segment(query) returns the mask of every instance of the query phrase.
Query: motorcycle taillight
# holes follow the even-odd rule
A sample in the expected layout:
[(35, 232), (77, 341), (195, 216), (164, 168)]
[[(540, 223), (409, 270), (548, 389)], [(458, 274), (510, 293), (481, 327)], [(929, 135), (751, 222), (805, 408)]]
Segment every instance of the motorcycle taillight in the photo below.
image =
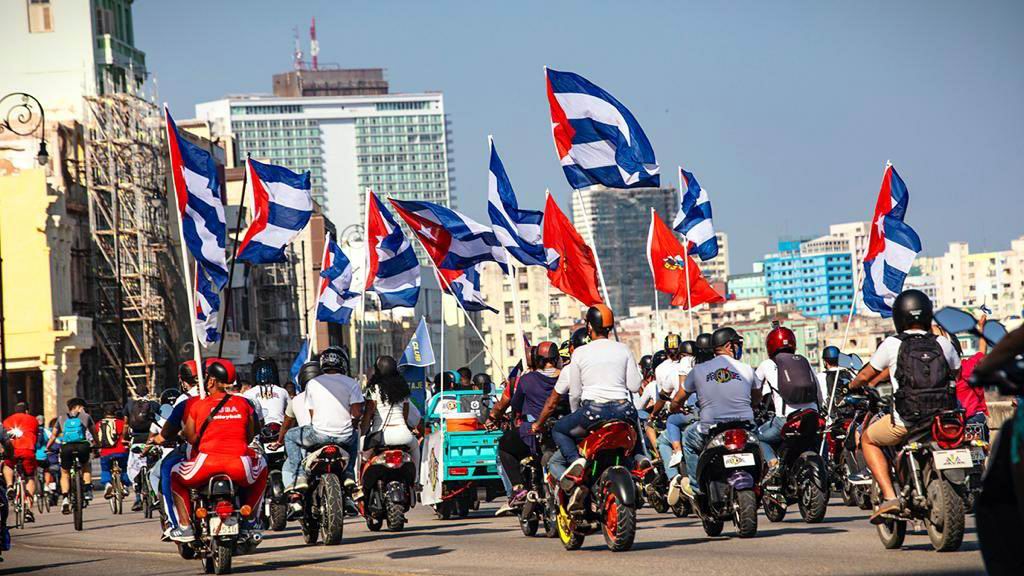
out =
[(221, 519), (225, 519), (230, 516), (234, 513), (234, 507), (231, 502), (226, 500), (222, 500), (217, 503), (215, 507), (215, 512)]
[(724, 432), (723, 436), (724, 442), (724, 447), (729, 451), (733, 452), (743, 450), (746, 446), (748, 438), (746, 430), (740, 429), (731, 429)]
[(322, 449), (322, 454), (329, 456), (333, 456), (337, 454), (337, 447), (331, 445), (327, 445)]
[(963, 441), (965, 428), (963, 416), (959, 413), (945, 413), (936, 416), (933, 421), (932, 428), (932, 435), (939, 447), (943, 449), (950, 449), (958, 447)]
[(385, 453), (384, 458), (386, 466), (393, 468), (397, 468), (402, 466), (404, 453), (398, 450), (393, 450)]

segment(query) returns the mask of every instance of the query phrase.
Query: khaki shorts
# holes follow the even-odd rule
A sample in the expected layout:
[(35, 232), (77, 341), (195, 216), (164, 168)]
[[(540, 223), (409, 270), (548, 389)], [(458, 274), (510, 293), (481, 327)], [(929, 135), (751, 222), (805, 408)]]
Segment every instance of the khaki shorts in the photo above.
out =
[(900, 443), (906, 436), (908, 432), (907, 427), (896, 425), (891, 415), (887, 415), (870, 424), (865, 432), (870, 441), (877, 446), (894, 446)]

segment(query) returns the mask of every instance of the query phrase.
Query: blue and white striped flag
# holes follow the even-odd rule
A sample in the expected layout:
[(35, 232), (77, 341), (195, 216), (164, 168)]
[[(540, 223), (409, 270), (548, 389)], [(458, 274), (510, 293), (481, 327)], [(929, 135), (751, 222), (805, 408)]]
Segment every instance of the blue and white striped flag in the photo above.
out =
[(413, 248), (391, 213), (372, 191), (367, 191), (367, 232), (368, 267), (365, 291), (377, 293), (382, 309), (391, 309), (397, 307), (416, 307), (421, 283), (419, 263)]
[(472, 267), (464, 269), (461, 274), (449, 281), (451, 288), (450, 292), (460, 301), (464, 309), (468, 311), (480, 311), (487, 310), (496, 313), (499, 311), (491, 307), (484, 300), (481, 290), (481, 278), (480, 269), (482, 262)]
[(512, 186), (494, 145), (493, 139), (489, 137), (490, 156), (488, 186), (488, 212), (495, 236), (511, 255), (525, 265), (532, 265), (548, 267), (557, 266), (557, 253), (545, 249), (542, 238), (543, 212), (539, 211), (520, 209)]
[(680, 206), (672, 226), (676, 232), (682, 233), (687, 242), (686, 248), (688, 253), (698, 255), (703, 262), (715, 257), (718, 253), (718, 244), (712, 220), (712, 207), (707, 193), (701, 186), (692, 173), (687, 172), (679, 167), (681, 199)]
[(354, 270), (351, 262), (338, 245), (328, 234), (320, 274), (322, 279), (320, 289), (317, 311), (317, 320), (340, 324), (349, 324), (352, 312), (359, 301), (361, 294), (350, 291)]
[(218, 323), (219, 309), (221, 304), (218, 293), (204, 268), (197, 263), (195, 270), (195, 323), (200, 339), (200, 343), (203, 347), (207, 347), (219, 340)]
[(892, 304), (903, 288), (904, 281), (911, 269), (915, 258), (922, 248), (919, 236), (904, 220), (909, 203), (909, 190), (890, 162), (886, 167), (872, 222), (872, 226), (868, 249), (864, 259), (865, 274), (862, 291), (864, 305), (885, 317), (892, 317)]

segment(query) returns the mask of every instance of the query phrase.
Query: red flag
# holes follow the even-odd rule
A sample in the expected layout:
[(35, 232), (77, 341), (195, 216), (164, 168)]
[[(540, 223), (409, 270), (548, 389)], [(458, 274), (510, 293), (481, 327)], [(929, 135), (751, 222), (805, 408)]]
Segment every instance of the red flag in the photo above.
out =
[[(670, 304), (687, 308), (708, 302), (720, 302), (726, 300), (712, 288), (702, 274), (697, 264), (685, 251), (678, 238), (664, 223), (652, 208), (651, 213), (651, 222), (648, 238), (648, 258), (656, 289), (674, 295)], [(687, 271), (689, 276), (689, 287), (690, 303), (687, 302)]]
[(591, 249), (584, 241), (558, 206), (552, 196), (548, 194), (544, 213), (543, 230), (543, 241), (545, 248), (554, 250), (559, 256), (558, 269), (548, 271), (548, 277), (553, 286), (588, 306), (603, 302), (598, 286), (597, 268), (595, 258)]

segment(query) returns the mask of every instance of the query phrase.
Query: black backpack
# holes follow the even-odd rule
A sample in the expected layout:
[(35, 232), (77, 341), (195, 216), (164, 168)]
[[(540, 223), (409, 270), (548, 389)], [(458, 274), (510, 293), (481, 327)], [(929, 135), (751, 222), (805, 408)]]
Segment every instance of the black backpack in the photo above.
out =
[(156, 421), (156, 409), (153, 402), (143, 399), (138, 399), (131, 404), (128, 415), (128, 423), (134, 433), (148, 433), (152, 423)]
[(949, 364), (935, 334), (909, 334), (903, 333), (896, 336), (901, 342), (898, 353), (896, 368), (894, 376), (899, 386), (894, 395), (895, 408), (902, 419), (910, 423), (920, 423), (941, 411), (956, 408), (956, 399)]
[(808, 361), (804, 356), (783, 352), (779, 352), (773, 359), (777, 367), (778, 375), (777, 379), (778, 387), (777, 392), (785, 403), (789, 405), (817, 402), (818, 392), (818, 385), (817, 378)]
[(828, 395), (823, 400), (827, 402), (829, 398), (834, 398), (836, 403), (850, 393), (849, 386), (853, 379), (854, 375), (848, 368), (840, 368), (837, 370), (830, 370), (826, 372), (826, 388), (825, 393)]

